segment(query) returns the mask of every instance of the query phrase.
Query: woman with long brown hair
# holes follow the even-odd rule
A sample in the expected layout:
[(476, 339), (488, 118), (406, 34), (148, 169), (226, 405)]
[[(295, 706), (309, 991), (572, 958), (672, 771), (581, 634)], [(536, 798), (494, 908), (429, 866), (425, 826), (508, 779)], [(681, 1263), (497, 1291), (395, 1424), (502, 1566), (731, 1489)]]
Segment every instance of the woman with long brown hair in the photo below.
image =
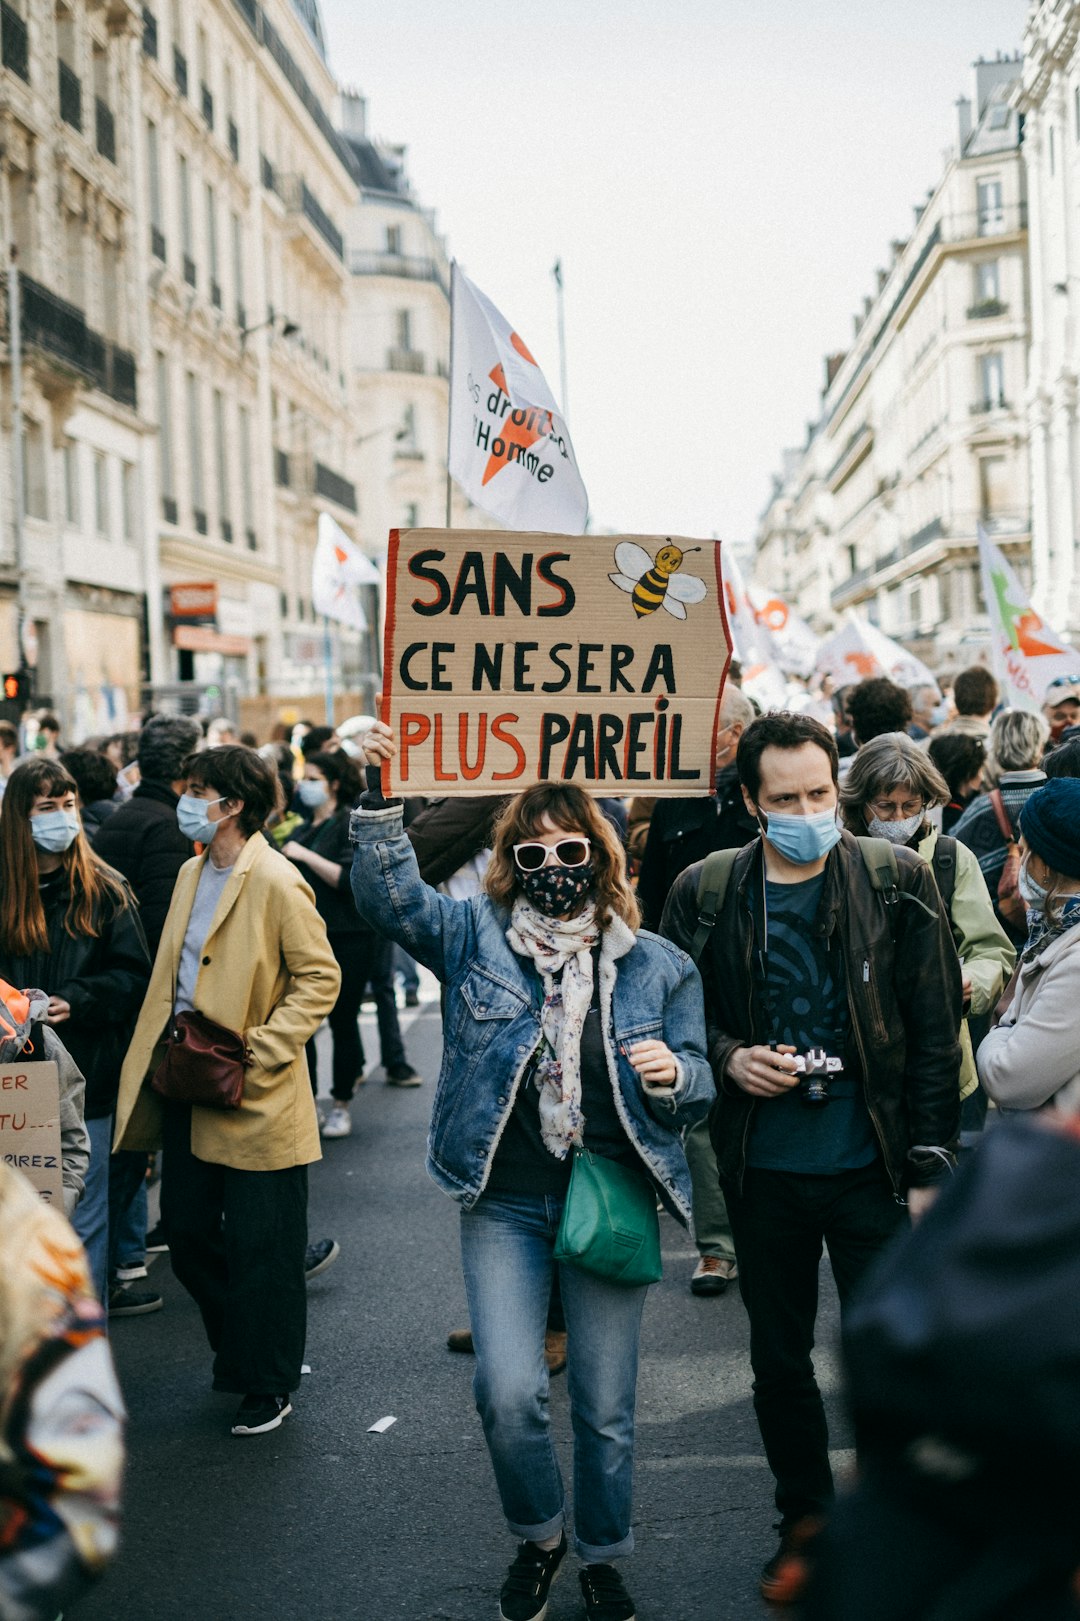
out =
[[(460, 1204), (462, 1258), (477, 1362), (474, 1390), (508, 1527), (520, 1542), (500, 1594), (502, 1621), (539, 1621), (567, 1547), (563, 1483), (549, 1433), (544, 1337), (559, 1224), (584, 1161), (618, 1185), (635, 1187), (655, 1228), (655, 1197), (684, 1224), (689, 1222), (692, 1189), (678, 1129), (703, 1114), (713, 1095), (699, 973), (684, 952), (642, 930), (620, 842), (592, 799), (574, 785), (546, 781), (517, 794), (497, 823), (483, 894), (461, 902), (443, 896), (422, 882), (397, 803), (370, 787), (352, 818), (354, 897), (360, 914), (433, 970), (446, 986), (443, 1060), (432, 1113), (427, 1169), (439, 1186)], [(574, 1435), (574, 1527), (586, 1613), (591, 1621), (632, 1621), (635, 1606), (612, 1562), (630, 1553), (634, 1410), (639, 1332), (648, 1283), (617, 1281), (614, 1269), (587, 1267), (580, 1257), (558, 1263), (568, 1338), (568, 1386)], [(390, 728), (378, 723), (363, 740), (370, 765), (395, 752)]]
[(0, 976), (16, 987), (40, 987), (49, 997), (45, 1022), (56, 1029), (86, 1080), (85, 1113), (91, 1148), (84, 1193), (72, 1221), (87, 1251), (95, 1287), (105, 1301), (108, 1281), (109, 1219), (109, 1154), (121, 1065), (149, 979), (150, 961), (135, 902), (123, 878), (95, 855), (81, 828), (75, 780), (57, 760), (41, 756), (21, 763), (9, 777), (0, 818)]

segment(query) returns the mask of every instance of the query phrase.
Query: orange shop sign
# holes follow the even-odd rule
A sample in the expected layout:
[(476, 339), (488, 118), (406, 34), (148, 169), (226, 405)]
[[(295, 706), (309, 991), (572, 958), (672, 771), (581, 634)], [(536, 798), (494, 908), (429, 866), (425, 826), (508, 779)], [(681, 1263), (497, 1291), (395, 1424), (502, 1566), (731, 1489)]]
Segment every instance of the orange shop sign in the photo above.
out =
[(218, 588), (216, 582), (176, 583), (169, 588), (170, 616), (175, 620), (212, 620), (216, 618), (218, 603)]

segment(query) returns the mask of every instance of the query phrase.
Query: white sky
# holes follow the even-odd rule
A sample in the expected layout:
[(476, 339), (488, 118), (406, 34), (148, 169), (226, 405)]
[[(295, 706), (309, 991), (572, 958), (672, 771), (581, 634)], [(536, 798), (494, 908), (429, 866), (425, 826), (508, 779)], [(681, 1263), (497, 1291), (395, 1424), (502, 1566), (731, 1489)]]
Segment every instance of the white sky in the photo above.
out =
[(569, 420), (595, 523), (622, 530), (750, 539), (784, 446), (800, 444), (817, 407), (825, 353), (849, 345), (852, 316), (888, 258), (889, 239), (910, 235), (913, 206), (941, 176), (943, 148), (955, 139), (955, 98), (972, 92), (970, 64), (978, 56), (1020, 50), (1026, 0), (684, 0), (550, 0), (528, 8), (505, 0), (415, 0), (407, 7), (321, 0), (332, 69), (368, 98), (370, 132), (408, 147), (409, 172), (422, 203), (435, 208), (452, 253), (516, 326), (559, 393), (553, 261), (562, 258), (566, 286)]

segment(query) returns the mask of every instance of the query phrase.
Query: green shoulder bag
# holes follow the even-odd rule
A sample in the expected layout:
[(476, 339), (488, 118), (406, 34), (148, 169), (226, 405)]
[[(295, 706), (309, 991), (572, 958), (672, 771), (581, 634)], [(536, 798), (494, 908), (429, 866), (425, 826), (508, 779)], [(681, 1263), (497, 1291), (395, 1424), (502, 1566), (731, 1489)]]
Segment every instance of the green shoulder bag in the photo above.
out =
[(638, 1287), (659, 1281), (662, 1275), (656, 1196), (651, 1183), (643, 1172), (595, 1154), (582, 1147), (574, 1147), (569, 1187), (555, 1245), (555, 1260), (622, 1286)]

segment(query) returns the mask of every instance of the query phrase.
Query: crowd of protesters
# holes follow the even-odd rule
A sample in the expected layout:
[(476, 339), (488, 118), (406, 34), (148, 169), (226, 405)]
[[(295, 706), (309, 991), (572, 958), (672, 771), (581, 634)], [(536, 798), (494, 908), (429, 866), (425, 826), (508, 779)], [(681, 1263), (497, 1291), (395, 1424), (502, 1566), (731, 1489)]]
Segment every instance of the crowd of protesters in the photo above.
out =
[[(419, 1086), (398, 1019), (395, 974), (415, 1006), (419, 963), (443, 983), (444, 1044), (427, 1154), (430, 1176), (458, 1204), (470, 1324), (449, 1342), (476, 1355), (475, 1395), (508, 1528), (519, 1544), (498, 1597), (502, 1621), (539, 1621), (569, 1544), (564, 1487), (547, 1420), (548, 1378), (567, 1365), (574, 1438), (572, 1532), (590, 1621), (633, 1621), (634, 1605), (616, 1562), (630, 1553), (637, 1338), (653, 1265), (657, 1205), (692, 1231), (698, 1254), (689, 1289), (713, 1297), (737, 1281), (749, 1318), (755, 1411), (775, 1485), (779, 1541), (760, 1578), (767, 1600), (846, 1616), (842, 1591), (827, 1602), (834, 1497), (825, 1414), (812, 1363), (820, 1260), (826, 1246), (846, 1322), (855, 1322), (873, 1266), (934, 1203), (966, 1148), (973, 1164), (996, 1113), (1080, 1114), (1075, 1014), (1080, 972), (1080, 680), (1055, 682), (1040, 713), (1002, 707), (994, 677), (978, 666), (945, 685), (906, 689), (880, 676), (765, 716), (732, 679), (718, 717), (715, 793), (697, 799), (609, 802), (555, 782), (509, 797), (385, 801), (377, 768), (397, 747), (391, 729), (365, 715), (333, 727), (302, 724), (264, 744), (226, 720), (155, 714), (135, 731), (66, 748), (55, 716), (39, 717), (32, 750), (9, 724), (0, 725), (0, 1027), (5, 1057), (38, 1050), (60, 1069), (64, 1207), (82, 1244), (58, 1284), (63, 1234), (1, 1181), (12, 1234), (34, 1230), (0, 1287), (22, 1301), (0, 1344), (9, 1418), (44, 1342), (69, 1347), (72, 1375), (100, 1418), (101, 1489), (96, 1515), (74, 1529), (63, 1507), (29, 1530), (34, 1484), (16, 1466), (31, 1442), (9, 1430), (0, 1587), (47, 1619), (114, 1545), (123, 1411), (107, 1354), (107, 1318), (159, 1311), (146, 1254), (162, 1250), (204, 1319), (216, 1388), (238, 1395), (233, 1435), (263, 1436), (290, 1415), (304, 1356), (307, 1280), (334, 1263), (338, 1242), (307, 1232), (308, 1175), (327, 1142), (351, 1134), (351, 1103), (368, 1070), (358, 1015), (372, 997), (386, 1083)], [(593, 1206), (622, 1211), (617, 1232), (581, 1234), (588, 1187)], [(316, 1035), (325, 1019), (331, 1039), (329, 1101), (319, 1098)], [(160, 1176), (160, 1222), (149, 1232), (147, 1188)]]

